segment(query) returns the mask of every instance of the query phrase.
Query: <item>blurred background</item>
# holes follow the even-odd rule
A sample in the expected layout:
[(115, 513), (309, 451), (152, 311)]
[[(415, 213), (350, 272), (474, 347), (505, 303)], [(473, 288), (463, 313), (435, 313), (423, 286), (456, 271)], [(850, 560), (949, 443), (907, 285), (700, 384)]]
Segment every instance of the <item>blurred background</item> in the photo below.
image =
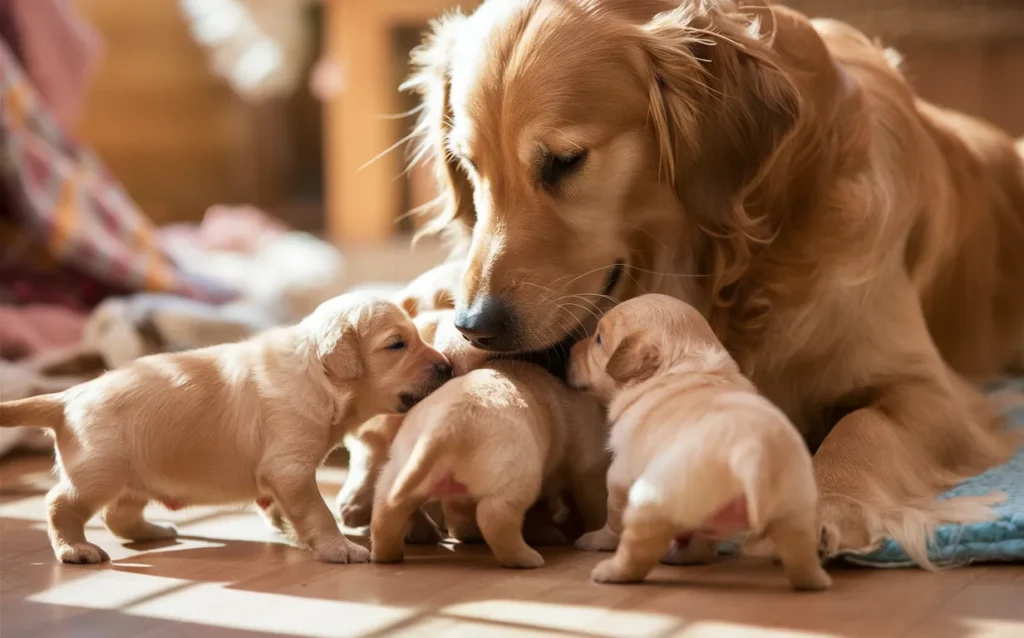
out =
[[(61, 344), (96, 344), (97, 305), (113, 299), (137, 309), (119, 317), (135, 330), (154, 313), (154, 294), (205, 305), (202, 311), (223, 320), (227, 308), (242, 307), (251, 326), (294, 320), (325, 296), (368, 281), (386, 285), (407, 281), (443, 258), (442, 246), (428, 240), (411, 252), (408, 244), (417, 222), (404, 214), (435, 197), (423, 167), (406, 170), (407, 148), (399, 143), (410, 131), (414, 101), (396, 88), (408, 74), (408, 58), (431, 18), (457, 5), (470, 12), (478, 2), (441, 0), (0, 0), (0, 216), (0, 353), (6, 360)], [(845, 20), (903, 53), (905, 73), (924, 98), (988, 119), (1014, 135), (1024, 135), (1024, 0), (789, 0), (788, 4), (811, 15)], [(193, 347), (235, 333), (219, 331), (200, 339), (194, 329), (189, 338), (151, 348)]]

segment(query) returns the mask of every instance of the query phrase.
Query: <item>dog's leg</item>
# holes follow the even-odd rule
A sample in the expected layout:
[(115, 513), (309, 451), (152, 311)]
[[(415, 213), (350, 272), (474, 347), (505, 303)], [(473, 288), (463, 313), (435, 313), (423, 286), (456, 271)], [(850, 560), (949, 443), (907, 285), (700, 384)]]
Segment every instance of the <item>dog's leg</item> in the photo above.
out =
[(376, 563), (388, 563), (399, 562), (403, 559), (404, 551), (404, 540), (409, 530), (411, 518), (422, 504), (413, 500), (398, 501), (384, 500), (379, 500), (375, 505), (371, 525), (371, 560)]
[(838, 422), (814, 455), (814, 471), (819, 493), (818, 517), (822, 533), (822, 550), (829, 557), (843, 550), (870, 549), (890, 533), (920, 564), (926, 565), (927, 527), (956, 520), (942, 520), (917, 509), (962, 478), (976, 474), (1010, 457), (1014, 448), (1001, 435), (989, 407), (981, 396), (951, 373), (947, 387), (925, 381), (911, 382), (884, 390), (873, 405), (853, 411)]
[(177, 536), (177, 531), (173, 526), (156, 524), (145, 520), (143, 513), (149, 500), (137, 496), (123, 495), (114, 502), (107, 506), (102, 515), (105, 524), (112, 533), (122, 538), (138, 542), (168, 539)]
[(528, 546), (521, 534), (525, 515), (532, 499), (509, 500), (503, 496), (489, 496), (480, 500), (477, 506), (477, 519), (482, 535), (501, 566), (511, 568), (534, 568), (543, 566), (544, 560), (538, 552)]
[(477, 522), (477, 504), (472, 498), (450, 498), (442, 500), (442, 506), (447, 527), (452, 538), (464, 543), (478, 543), (484, 540)]
[(622, 533), (622, 520), (628, 497), (628, 487), (620, 484), (614, 484), (610, 482), (608, 486), (607, 521), (604, 527), (598, 530), (584, 534), (575, 543), (575, 548), (587, 551), (615, 551), (619, 544), (620, 537)]
[(318, 560), (335, 563), (360, 563), (369, 561), (369, 551), (347, 539), (340, 531), (317, 486), (314, 470), (309, 468), (308, 460), (294, 461), (278, 458), (273, 460), (275, 467), (262, 475), (260, 482), (260, 492), (268, 492), (287, 518), (299, 541), (311, 548)]
[(89, 494), (84, 494), (64, 479), (49, 491), (46, 498), (48, 509), (49, 536), (54, 553), (58, 560), (66, 563), (93, 564), (109, 560), (109, 555), (100, 547), (87, 541), (85, 537), (85, 525), (95, 512), (103, 506), (106, 499)]
[(641, 582), (659, 562), (674, 537), (677, 530), (671, 522), (658, 517), (656, 513), (634, 510), (626, 514), (626, 524), (615, 556), (598, 564), (591, 573), (592, 581), (604, 583), (620, 583)]
[(795, 516), (776, 520), (768, 524), (765, 533), (775, 545), (786, 574), (794, 589), (811, 591), (828, 589), (831, 585), (831, 579), (821, 566), (818, 554), (818, 530), (815, 519), (815, 513), (811, 511)]

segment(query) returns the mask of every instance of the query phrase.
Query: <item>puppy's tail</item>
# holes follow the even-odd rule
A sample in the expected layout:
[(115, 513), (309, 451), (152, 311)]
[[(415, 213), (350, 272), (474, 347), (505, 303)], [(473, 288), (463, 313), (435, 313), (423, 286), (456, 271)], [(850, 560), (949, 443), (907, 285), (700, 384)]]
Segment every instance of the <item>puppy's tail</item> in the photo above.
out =
[(425, 498), (433, 492), (434, 488), (443, 478), (458, 452), (454, 441), (439, 431), (440, 436), (422, 437), (417, 443), (411, 455), (399, 473), (391, 489), (389, 499), (393, 501), (405, 500), (414, 496)]
[(17, 427), (22, 426), (46, 428), (57, 431), (63, 428), (65, 423), (64, 402), (61, 393), (35, 396), (23, 399), (0, 403), (0, 427)]

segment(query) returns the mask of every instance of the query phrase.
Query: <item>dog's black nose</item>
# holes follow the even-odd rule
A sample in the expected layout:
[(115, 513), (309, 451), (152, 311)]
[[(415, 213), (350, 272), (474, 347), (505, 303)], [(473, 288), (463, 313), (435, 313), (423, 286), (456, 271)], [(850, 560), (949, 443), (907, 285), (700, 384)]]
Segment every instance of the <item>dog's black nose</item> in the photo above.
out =
[(496, 297), (492, 296), (480, 297), (472, 306), (457, 309), (455, 317), (455, 326), (461, 333), (477, 347), (488, 350), (508, 350), (511, 344), (511, 314), (506, 306)]
[(451, 365), (447, 363), (439, 363), (434, 365), (434, 369), (436, 376), (442, 379), (447, 380), (453, 377), (453, 370)]

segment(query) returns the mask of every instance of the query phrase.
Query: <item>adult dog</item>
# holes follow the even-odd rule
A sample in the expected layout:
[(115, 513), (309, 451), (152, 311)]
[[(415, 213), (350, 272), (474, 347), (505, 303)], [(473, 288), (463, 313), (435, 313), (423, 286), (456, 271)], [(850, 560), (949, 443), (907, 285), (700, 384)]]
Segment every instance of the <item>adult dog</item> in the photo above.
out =
[(408, 85), (423, 96), (424, 152), (435, 158), (443, 193), (432, 227), (452, 230), (469, 260), (457, 301), (458, 328), (478, 346), (495, 351), (528, 352), (566, 343), (616, 300), (655, 290), (684, 298), (702, 311), (745, 373), (797, 424), (814, 450), (824, 548), (828, 553), (871, 546), (885, 535), (920, 544), (931, 525), (962, 514), (931, 502), (940, 490), (1007, 458), (1013, 446), (1000, 434), (996, 414), (966, 379), (996, 375), (1022, 351), (1024, 333), (1024, 163), (1012, 140), (989, 125), (916, 99), (891, 55), (840, 21), (812, 21), (795, 11), (753, 0), (491, 0), (470, 16), (448, 15), (414, 56), (418, 69)]

